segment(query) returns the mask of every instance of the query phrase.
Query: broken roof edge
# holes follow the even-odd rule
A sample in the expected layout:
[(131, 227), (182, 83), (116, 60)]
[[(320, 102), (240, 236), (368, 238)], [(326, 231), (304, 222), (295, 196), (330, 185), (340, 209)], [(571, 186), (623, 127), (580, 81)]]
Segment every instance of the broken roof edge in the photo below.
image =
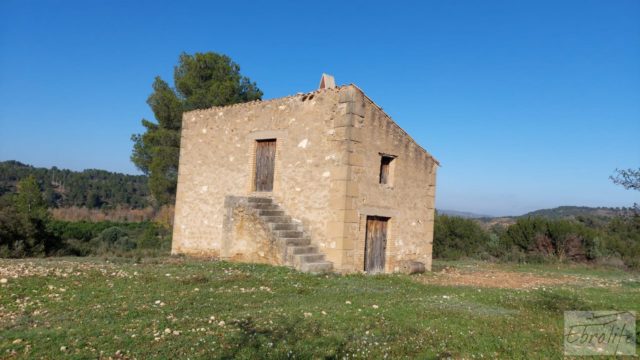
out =
[(246, 102), (242, 102), (228, 105), (208, 107), (208, 108), (191, 110), (183, 112), (183, 116), (186, 114), (226, 109), (230, 108), (247, 106), (257, 104), (263, 104), (283, 100), (290, 99), (302, 96), (308, 96), (308, 95), (331, 91), (338, 91), (351, 85), (356, 86), (352, 84), (337, 86), (333, 88), (329, 88), (317, 89), (309, 92), (303, 93), (298, 93), (291, 95), (265, 100), (255, 100)]
[(199, 113), (217, 110), (248, 106), (257, 104), (261, 104), (295, 98), (298, 97), (332, 91), (339, 91), (349, 87), (353, 87), (362, 94), (365, 99), (366, 99), (381, 112), (385, 115), (390, 122), (395, 126), (414, 144), (436, 163), (437, 166), (441, 166), (441, 163), (414, 139), (400, 126), (397, 123), (390, 115), (385, 112), (383, 108), (373, 101), (363, 90), (353, 83), (338, 86), (331, 88), (316, 89), (316, 90), (304, 93), (299, 93), (292, 95), (264, 100), (258, 100), (221, 106), (214, 106), (209, 108), (192, 110), (183, 113), (183, 117), (188, 114)]
[(352, 86), (361, 93), (364, 97), (366, 99), (382, 113), (386, 116), (388, 120), (400, 130), (406, 137), (410, 139), (413, 144), (414, 144), (436, 163), (437, 166), (441, 166), (441, 163), (422, 146), (397, 123), (390, 115), (385, 112), (383, 108), (376, 103), (361, 89), (357, 85), (353, 84), (345, 85), (346, 86)]

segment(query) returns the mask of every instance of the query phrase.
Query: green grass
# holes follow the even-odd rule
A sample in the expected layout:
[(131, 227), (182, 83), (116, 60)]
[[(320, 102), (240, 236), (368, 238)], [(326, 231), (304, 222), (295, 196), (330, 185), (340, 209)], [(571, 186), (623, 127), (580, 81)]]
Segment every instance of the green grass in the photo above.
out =
[(618, 267), (598, 265), (587, 263), (560, 262), (550, 263), (516, 263), (512, 262), (496, 263), (492, 263), (480, 260), (468, 259), (463, 260), (438, 260), (434, 261), (433, 270), (438, 271), (444, 268), (450, 267), (472, 271), (475, 269), (482, 269), (493, 266), (497, 269), (516, 272), (523, 272), (546, 276), (570, 275), (581, 277), (592, 277), (600, 279), (623, 280), (627, 278), (633, 278), (640, 279), (640, 272), (631, 270), (627, 271)]
[[(426, 285), (416, 276), (394, 275), (307, 275), (279, 267), (167, 258), (134, 263), (129, 259), (93, 259), (0, 260), (0, 277), (8, 277), (8, 282), (0, 286), (0, 357), (33, 358), (96, 358), (100, 357), (171, 358), (436, 358), (440, 357), (467, 358), (562, 358), (563, 311), (584, 309), (603, 310), (611, 309), (640, 311), (639, 274), (557, 265), (543, 266), (490, 265), (501, 270), (545, 273), (551, 276), (577, 272), (582, 276), (602, 277), (596, 287), (588, 284), (552, 286), (534, 290), (523, 290)], [(472, 271), (489, 265), (476, 263), (437, 263), (435, 267), (451, 266)], [(31, 274), (25, 277), (19, 266), (28, 263)], [(601, 286), (610, 280), (613, 286)], [(427, 279), (439, 274), (425, 274)]]

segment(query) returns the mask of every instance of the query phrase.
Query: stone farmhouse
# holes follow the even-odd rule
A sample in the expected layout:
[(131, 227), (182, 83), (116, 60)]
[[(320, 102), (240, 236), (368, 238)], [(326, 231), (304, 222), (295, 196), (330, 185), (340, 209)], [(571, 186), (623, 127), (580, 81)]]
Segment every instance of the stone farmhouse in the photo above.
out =
[(336, 86), (333, 77), (323, 74), (318, 91), (287, 97), (186, 112), (183, 116), (182, 134), (172, 250), (173, 254), (218, 257), (225, 260), (290, 266), (303, 271), (315, 272), (336, 271), (341, 273), (362, 272), (411, 272), (431, 270), (436, 172), (439, 163), (355, 85)]

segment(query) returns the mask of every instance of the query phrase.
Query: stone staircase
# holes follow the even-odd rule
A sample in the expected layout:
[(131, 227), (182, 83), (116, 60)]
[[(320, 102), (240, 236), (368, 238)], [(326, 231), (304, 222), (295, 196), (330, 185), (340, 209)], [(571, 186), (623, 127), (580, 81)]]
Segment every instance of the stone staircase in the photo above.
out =
[(258, 216), (264, 223), (283, 251), (283, 257), (287, 265), (304, 272), (320, 273), (332, 271), (333, 263), (329, 261), (325, 260), (325, 255), (319, 252), (316, 246), (310, 244), (310, 239), (305, 233), (302, 225), (293, 221), (291, 217), (287, 215), (283, 209), (270, 198), (256, 197), (248, 197), (248, 207), (255, 210)]

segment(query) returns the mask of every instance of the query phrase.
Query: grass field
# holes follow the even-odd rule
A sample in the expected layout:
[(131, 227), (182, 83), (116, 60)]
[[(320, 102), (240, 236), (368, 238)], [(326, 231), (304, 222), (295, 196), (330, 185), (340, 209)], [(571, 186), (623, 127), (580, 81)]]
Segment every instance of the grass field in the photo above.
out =
[(174, 258), (144, 259), (138, 264), (128, 259), (65, 258), (55, 259), (0, 260), (0, 358), (274, 358), (511, 358), (562, 358), (563, 310), (640, 310), (640, 275), (619, 270), (563, 265), (499, 265), (476, 262), (435, 262), (434, 272), (416, 276), (396, 275), (309, 275), (278, 267)]

